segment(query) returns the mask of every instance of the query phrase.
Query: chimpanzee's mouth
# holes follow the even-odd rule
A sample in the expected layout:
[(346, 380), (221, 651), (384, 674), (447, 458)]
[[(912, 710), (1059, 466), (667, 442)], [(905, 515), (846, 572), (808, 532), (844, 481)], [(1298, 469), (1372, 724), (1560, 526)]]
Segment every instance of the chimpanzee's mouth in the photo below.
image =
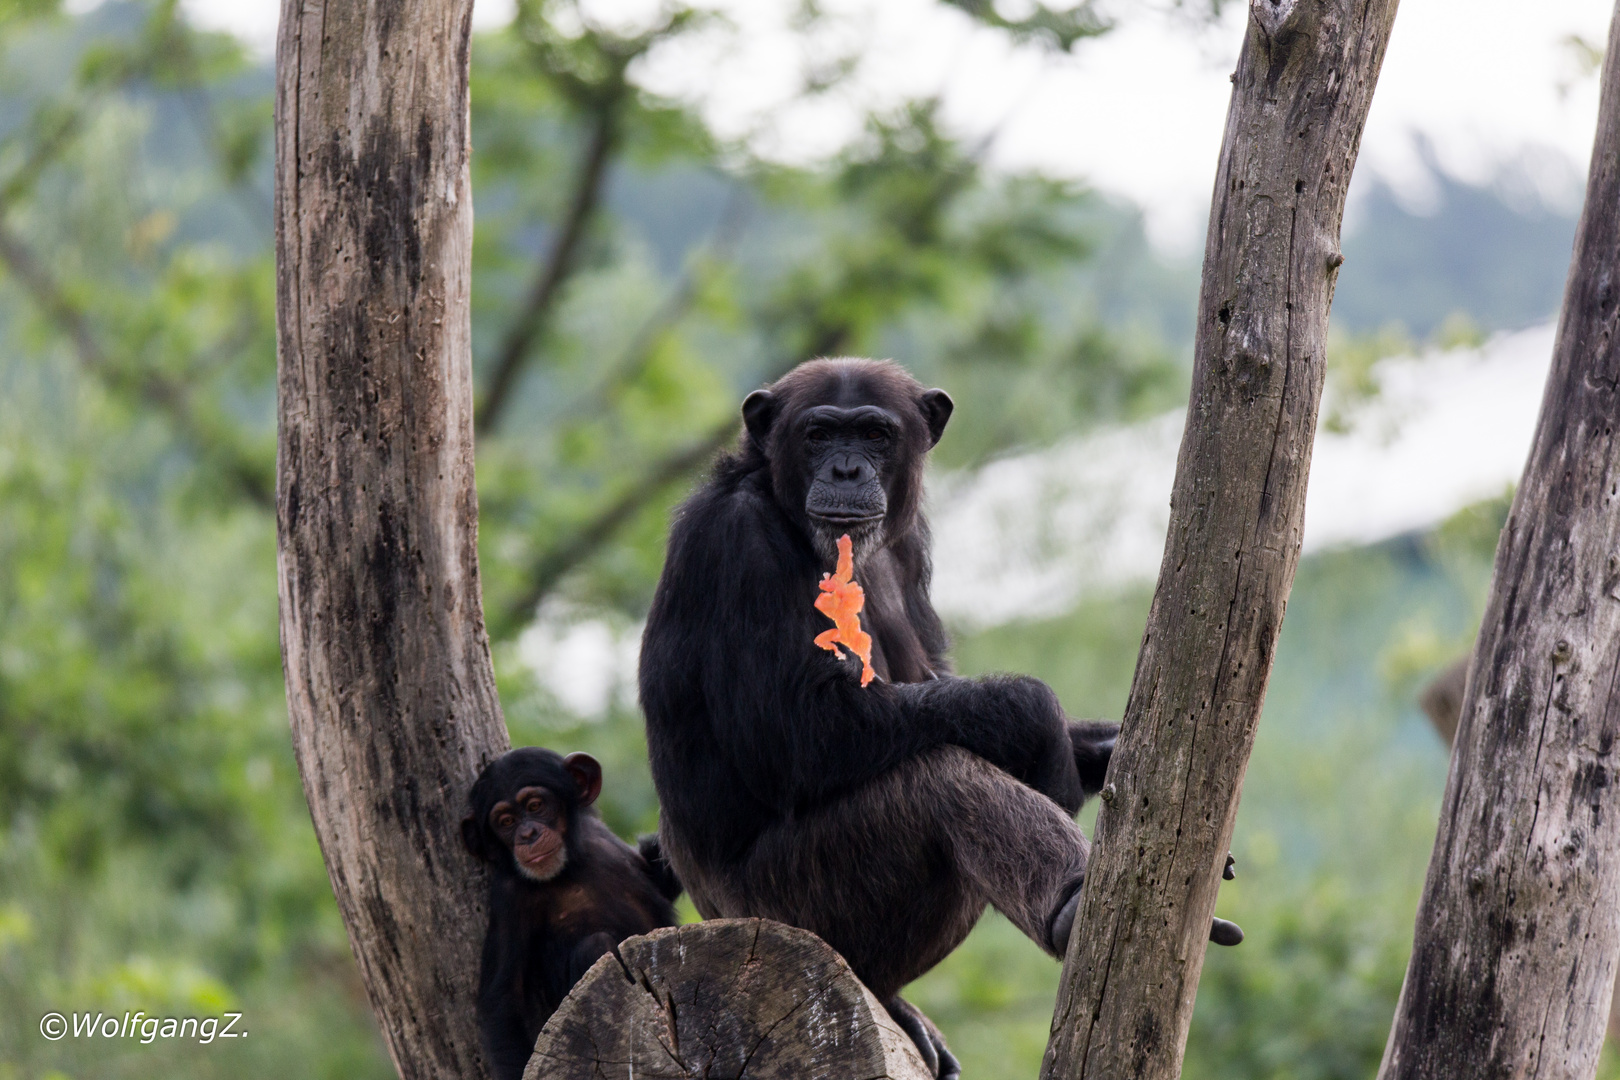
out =
[(885, 516), (883, 512), (865, 514), (846, 512), (826, 512), (809, 510), (809, 515), (819, 521), (838, 526), (853, 526), (871, 524), (881, 521)]
[(557, 854), (562, 845), (557, 839), (551, 839), (549, 843), (543, 840), (534, 844), (517, 847), (514, 852), (519, 863), (528, 870), (538, 872), (546, 870)]

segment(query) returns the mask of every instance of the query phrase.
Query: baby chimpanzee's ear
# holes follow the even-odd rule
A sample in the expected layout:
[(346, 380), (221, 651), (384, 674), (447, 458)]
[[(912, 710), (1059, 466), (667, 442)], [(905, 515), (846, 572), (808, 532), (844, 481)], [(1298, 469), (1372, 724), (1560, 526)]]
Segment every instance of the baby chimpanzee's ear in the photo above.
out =
[(486, 849), (483, 840), (481, 824), (474, 815), (469, 814), (462, 819), (461, 830), (464, 843), (470, 854), (482, 861), (490, 861), (490, 855)]
[(602, 785), (602, 770), (598, 761), (588, 753), (576, 752), (565, 755), (564, 764), (574, 779), (579, 792), (579, 807), (586, 807), (595, 802), (600, 793)]

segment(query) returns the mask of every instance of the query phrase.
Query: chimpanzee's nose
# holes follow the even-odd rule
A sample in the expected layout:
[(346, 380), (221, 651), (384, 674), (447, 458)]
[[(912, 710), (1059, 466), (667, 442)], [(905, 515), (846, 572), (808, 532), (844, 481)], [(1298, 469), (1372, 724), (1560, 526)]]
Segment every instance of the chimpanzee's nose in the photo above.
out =
[(521, 845), (530, 845), (539, 838), (540, 832), (539, 826), (532, 822), (524, 822), (518, 829), (515, 836), (515, 841)]
[(870, 470), (867, 462), (858, 455), (844, 454), (835, 458), (832, 462), (832, 476), (835, 481), (861, 481), (865, 479)]

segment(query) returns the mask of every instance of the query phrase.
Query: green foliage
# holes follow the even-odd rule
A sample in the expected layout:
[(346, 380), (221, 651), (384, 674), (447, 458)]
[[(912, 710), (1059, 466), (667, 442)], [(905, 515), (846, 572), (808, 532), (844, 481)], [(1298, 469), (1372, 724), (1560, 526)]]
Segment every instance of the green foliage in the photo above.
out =
[[(0, 1075), (386, 1075), (387, 1067), (334, 909), (286, 737), (276, 629), (271, 476), (274, 395), (273, 276), (268, 230), (270, 80), (231, 39), (192, 31), (170, 0), (62, 14), (54, 4), (13, 5), (0, 12), (0, 633), (0, 1002), (14, 1019), (0, 1037)], [(812, 352), (893, 350), (942, 380), (977, 372), (980, 354), (993, 353), (999, 371), (973, 390), (996, 423), (960, 425), (972, 455), (1064, 432), (1077, 419), (1116, 413), (1142, 380), (1110, 362), (1128, 353), (1175, 380), (1167, 349), (1086, 315), (1054, 318), (1104, 214), (1084, 191), (1035, 176), (990, 177), (924, 101), (872, 120), (867, 137), (823, 168), (791, 169), (753, 161), (743, 147), (721, 145), (693, 113), (636, 85), (635, 61), (704, 22), (697, 10), (673, 6), (641, 29), (594, 26), (572, 3), (534, 0), (509, 30), (479, 38), (474, 50), (475, 348), (480, 377), (522, 318), (536, 318), (511, 413), (480, 445), (483, 567), (501, 689), (515, 739), (595, 752), (608, 770), (604, 817), (625, 835), (654, 827), (657, 816), (633, 694), (615, 693), (603, 715), (580, 717), (536, 678), (520, 637), (535, 573), (619, 502), (629, 507), (552, 584), (553, 604), (632, 636), (658, 570), (669, 503), (703, 455), (659, 481), (664, 460), (730, 434), (740, 393)], [(218, 1044), (46, 1042), (33, 1026), (48, 1011), (245, 1012), (252, 1039)], [(559, 231), (581, 205), (581, 243), (544, 311), (526, 311)], [(1054, 372), (1069, 371), (1063, 403), (1031, 411), (1031, 387)], [(605, 155), (599, 186), (584, 191), (592, 151)]]
[[(191, 30), (174, 0), (110, 3), (78, 16), (47, 0), (0, 4), (0, 1001), (0, 1076), (389, 1075), (311, 831), (287, 735), (277, 635), (272, 489), (275, 342), (269, 220), (270, 74), (227, 38)], [(991, 173), (926, 100), (871, 117), (862, 139), (818, 167), (782, 167), (716, 138), (693, 112), (636, 85), (637, 60), (705, 24), (701, 11), (672, 4), (644, 26), (596, 26), (565, 0), (523, 0), (515, 26), (474, 42), (475, 361), (481, 389), (515, 329), (533, 319), (509, 412), (479, 438), (480, 555), (500, 689), (514, 741), (592, 751), (605, 763), (604, 818), (623, 835), (653, 828), (657, 811), (632, 687), (614, 686), (599, 710), (575, 707), (536, 673), (541, 629), (579, 625), (631, 642), (658, 572), (670, 506), (712, 448), (732, 437), (740, 395), (812, 353), (893, 355), (960, 402), (938, 462), (951, 467), (1175, 405), (1185, 395), (1196, 267), (1154, 257), (1133, 210), (1042, 175)], [(1426, 541), (1312, 559), (1295, 590), (1235, 844), (1243, 876), (1223, 890), (1222, 910), (1250, 932), (1243, 948), (1210, 958), (1188, 1055), (1188, 1076), (1368, 1074), (1398, 979), (1445, 762), (1409, 703), (1421, 679), (1465, 646), (1477, 618), (1501, 504), (1453, 521)], [(1058, 968), (996, 916), (914, 991), (979, 1077), (1031, 1075), (1044, 1045)], [(962, 637), (961, 668), (1028, 670), (1050, 679), (1074, 713), (1111, 716), (1123, 709), (1148, 596), (1094, 597), (1070, 616)], [(49, 1011), (242, 1011), (252, 1039), (210, 1044), (44, 1041), (34, 1026)], [(1066, 48), (1103, 27), (1089, 5), (1007, 7), (957, 4), (1002, 31)], [(529, 310), (557, 238), (581, 205), (581, 244), (541, 311)], [(606, 147), (599, 189), (584, 190), (592, 146)], [(806, 92), (833, 89), (850, 68), (831, 64)]]
[(951, 6), (961, 9), (980, 22), (1009, 32), (1015, 40), (1035, 40), (1064, 51), (1071, 50), (1077, 42), (1105, 33), (1111, 26), (1111, 22), (1098, 12), (1094, 3), (1088, 0), (1072, 6), (1056, 8), (1039, 3), (1028, 5), (1032, 10), (1018, 18), (1008, 18), (992, 0), (943, 0)]
[[(734, 167), (742, 148), (717, 148), (691, 117), (623, 82), (622, 57), (686, 31), (677, 13), (637, 36), (587, 29), (566, 34), (544, 20), (551, 8), (533, 4), (513, 30), (480, 41), (474, 51), (474, 134), (480, 213), (475, 255), (475, 320), (484, 327), (516, 327), (532, 312), (532, 292), (518, 284), (548, 264), (553, 236), (535, 231), (537, 214), (555, 223), (577, 206), (590, 150), (602, 130), (618, 131), (623, 151), (607, 181), (607, 196), (589, 216), (589, 248), (546, 315), (510, 410), (479, 448), (486, 606), (497, 634), (515, 633), (540, 596), (557, 594), (606, 610), (643, 610), (655, 581), (669, 509), (696, 465), (734, 433), (736, 403), (745, 392), (813, 354), (901, 355), (919, 376), (974, 394), (979, 418), (952, 431), (941, 460), (964, 464), (1016, 445), (1055, 439), (1081, 421), (1121, 418), (1173, 403), (1186, 375), (1161, 336), (1104, 324), (1075, 277), (1108, 215), (1089, 192), (1037, 175), (988, 176), (978, 153), (941, 128), (936, 102), (920, 101), (870, 119), (865, 135), (821, 170), (792, 169), (758, 162)], [(686, 196), (703, 217), (676, 230), (648, 210), (672, 196)], [(481, 380), (511, 338), (485, 328), (474, 337)], [(569, 52), (563, 76), (548, 65), (558, 49)], [(634, 203), (613, 197), (618, 184), (637, 191)]]

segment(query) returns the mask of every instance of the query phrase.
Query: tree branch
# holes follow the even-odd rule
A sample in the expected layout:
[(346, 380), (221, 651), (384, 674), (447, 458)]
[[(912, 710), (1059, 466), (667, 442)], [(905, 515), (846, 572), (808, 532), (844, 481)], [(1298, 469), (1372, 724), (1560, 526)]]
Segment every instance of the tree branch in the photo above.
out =
[(633, 484), (564, 542), (542, 552), (533, 565), (528, 589), (508, 610), (507, 615), (512, 625), (522, 625), (533, 616), (540, 603), (566, 574), (585, 561), (670, 485), (708, 462), (737, 431), (737, 421), (729, 418), (696, 442), (656, 461)]
[(33, 188), (42, 172), (59, 157), (82, 129), (82, 112), (76, 107), (63, 110), (50, 129), (35, 145), (22, 163), (0, 188), (0, 214), (4, 213)]
[(182, 382), (150, 371), (136, 375), (116, 366), (101, 347), (85, 314), (70, 298), (29, 247), (0, 219), (0, 263), (4, 264), (42, 310), (68, 336), (85, 370), (116, 390), (130, 393), (165, 414), (185, 439), (209, 455), (219, 457), (224, 472), (239, 491), (257, 506), (268, 511), (274, 508), (273, 482), (269, 469), (254, 459), (231, 439), (202, 422), (192, 404), (190, 391)]
[[(529, 588), (507, 610), (507, 617), (513, 625), (522, 625), (532, 618), (539, 605), (565, 575), (586, 561), (668, 486), (706, 464), (738, 430), (738, 419), (733, 416), (718, 424), (697, 441), (656, 460), (621, 495), (599, 511), (593, 518), (561, 543), (542, 551), (532, 565)], [(834, 326), (821, 329), (816, 335), (809, 356), (834, 355), (848, 336), (848, 327)], [(767, 384), (781, 377), (796, 364), (796, 360), (780, 364), (762, 381)]]
[[(1535, 435), (1495, 555), (1491, 592), (1461, 690), (1453, 753), (1407, 968), (1378, 1080), (1435, 1080), (1464, 1076), (1588, 1080), (1597, 1072), (1620, 956), (1620, 826), (1614, 745), (1620, 727), (1620, 441), (1620, 365), (1612, 344), (1620, 228), (1620, 66), (1605, 63), (1588, 182)], [(1617, 4), (1608, 34), (1608, 57), (1620, 57), (1620, 9)]]
[(485, 394), (476, 413), (476, 432), (481, 435), (494, 431), (508, 404), (522, 367), (550, 319), (562, 285), (573, 273), (580, 244), (598, 208), (607, 167), (618, 142), (618, 111), (623, 94), (609, 98), (598, 107), (585, 150), (578, 169), (569, 208), (543, 266), (531, 288), (525, 304), (503, 338)]
[(1293, 6), (1284, 24), (1275, 23), (1272, 0), (1252, 0), (1246, 39), (1236, 71), (1216, 180), (1201, 285), (1190, 405), (1178, 458), (1164, 555), (1120, 734), (1110, 765), (1041, 1075), (1046, 1080), (1128, 1077), (1173, 1080), (1179, 1075), (1221, 875), (1301, 545), (1306, 486), (1322, 386), (1325, 342), (1346, 190), (1395, 13), (1396, 0), (1326, 0)]
[[(400, 1080), (486, 1080), (476, 1014), (480, 946), (487, 924), (485, 870), (467, 852), (458, 828), (471, 784), (485, 764), (509, 748), (484, 626), (478, 568), (470, 304), (472, 217), (468, 91), (472, 0), (326, 4), (315, 0), (283, 0), (277, 44), (276, 181), (278, 485), (277, 569), (289, 726), (313, 826), (367, 994)], [(367, 224), (385, 213), (387, 231)]]
[(598, 412), (612, 404), (619, 391), (640, 376), (652, 359), (656, 345), (684, 316), (695, 301), (701, 289), (700, 278), (708, 264), (729, 254), (742, 233), (746, 215), (746, 189), (739, 184), (735, 186), (712, 236), (702, 252), (688, 260), (677, 284), (659, 307), (638, 329), (628, 345), (601, 380), (567, 411), (572, 416)]

